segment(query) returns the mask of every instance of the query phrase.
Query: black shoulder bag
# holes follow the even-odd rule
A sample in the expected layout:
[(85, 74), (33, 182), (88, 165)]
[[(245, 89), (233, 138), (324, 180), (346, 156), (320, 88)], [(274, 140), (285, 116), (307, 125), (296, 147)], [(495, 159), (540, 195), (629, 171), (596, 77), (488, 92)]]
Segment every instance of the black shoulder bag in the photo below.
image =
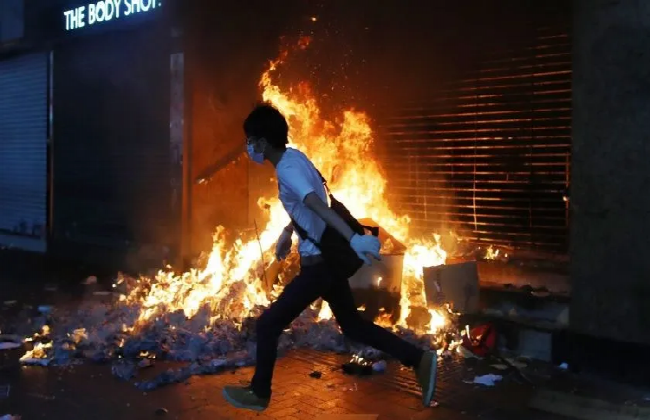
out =
[[(292, 218), (292, 225), (302, 239), (311, 241), (320, 250), (324, 260), (329, 263), (331, 268), (337, 276), (344, 278), (350, 278), (362, 267), (363, 262), (352, 248), (348, 240), (341, 235), (337, 230), (327, 225), (326, 226), (320, 241), (318, 241), (308, 236), (307, 232)], [(374, 236), (378, 236), (379, 232), (379, 227), (364, 226), (355, 218), (351, 214), (344, 204), (336, 199), (328, 188), (327, 183), (323, 176), (318, 172), (321, 179), (330, 199), (330, 207), (345, 221), (355, 234), (364, 235), (367, 228)]]

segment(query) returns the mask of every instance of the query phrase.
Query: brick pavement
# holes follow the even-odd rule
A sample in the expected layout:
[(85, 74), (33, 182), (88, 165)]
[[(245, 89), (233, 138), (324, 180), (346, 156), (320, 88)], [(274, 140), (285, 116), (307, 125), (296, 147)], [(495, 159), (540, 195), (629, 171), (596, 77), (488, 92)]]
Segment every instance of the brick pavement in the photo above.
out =
[[(325, 415), (375, 414), (377, 419), (450, 420), (477, 418), (493, 420), (558, 418), (525, 411), (530, 389), (517, 384), (505, 383), (491, 389), (479, 389), (463, 383), (461, 379), (442, 375), (439, 394), (443, 397), (439, 407), (425, 408), (421, 406), (419, 396), (409, 387), (402, 386), (412, 374), (391, 363), (386, 374), (363, 378), (345, 375), (337, 367), (336, 361), (343, 361), (345, 357), (298, 350), (279, 360), (274, 381), (274, 394), (270, 407), (263, 413), (250, 412), (229, 406), (220, 395), (223, 386), (229, 384), (246, 383), (252, 375), (252, 368), (243, 368), (217, 375), (194, 377), (181, 384), (170, 385), (148, 393), (139, 392), (132, 383), (121, 382), (111, 375), (109, 366), (85, 365), (62, 368), (32, 367), (0, 372), (0, 385), (11, 384), (10, 398), (0, 400), (0, 416), (9, 413), (22, 415), (24, 420), (45, 418), (68, 419), (136, 419), (159, 418), (198, 420), (231, 419), (287, 420), (298, 419), (317, 419)], [(167, 363), (158, 363), (155, 367), (142, 370), (136, 380), (147, 380), (171, 366)], [(319, 380), (308, 375), (315, 369), (323, 373)], [(163, 407), (169, 411), (162, 416), (155, 412)], [(455, 395), (456, 400), (444, 395)]]
[[(60, 418), (101, 420), (106, 419), (142, 419), (159, 417), (155, 411), (162, 407), (168, 409), (167, 418), (192, 420), (253, 418), (263, 420), (317, 419), (324, 415), (374, 414), (379, 419), (436, 419), (449, 420), (475, 418), (501, 420), (523, 418), (538, 418), (529, 413), (521, 417), (527, 394), (520, 388), (508, 388), (507, 384), (491, 390), (477, 389), (460, 381), (453, 384), (442, 383), (441, 387), (451, 387), (460, 398), (462, 405), (441, 401), (441, 407), (422, 408), (418, 395), (400, 385), (405, 379), (392, 380), (411, 376), (410, 372), (400, 371), (398, 365), (392, 364), (386, 374), (363, 378), (344, 375), (331, 361), (344, 358), (305, 351), (294, 352), (278, 361), (274, 384), (274, 394), (270, 407), (261, 414), (237, 409), (228, 405), (220, 395), (224, 385), (248, 382), (253, 368), (243, 368), (217, 375), (194, 377), (182, 384), (171, 385), (148, 393), (139, 392), (131, 383), (120, 382), (111, 375), (109, 366), (86, 365), (67, 368), (23, 368), (0, 376), (0, 385), (7, 379), (13, 388), (10, 397), (0, 401), (0, 415), (10, 413), (24, 415), (23, 419)], [(147, 379), (167, 368), (168, 364), (159, 363), (156, 367), (142, 371), (142, 379)], [(487, 399), (492, 402), (472, 412), (472, 406)], [(318, 380), (308, 375), (314, 370), (322, 371), (322, 377)], [(508, 411), (502, 409), (509, 404)]]

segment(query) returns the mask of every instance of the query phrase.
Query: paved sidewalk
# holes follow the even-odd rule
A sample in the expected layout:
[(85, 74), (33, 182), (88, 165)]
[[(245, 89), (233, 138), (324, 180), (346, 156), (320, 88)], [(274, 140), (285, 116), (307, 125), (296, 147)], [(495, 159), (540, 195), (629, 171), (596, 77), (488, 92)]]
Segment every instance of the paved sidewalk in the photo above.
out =
[[(0, 415), (11, 414), (22, 415), (24, 419), (141, 419), (163, 417), (177, 419), (238, 419), (245, 418), (285, 420), (294, 419), (316, 419), (326, 414), (374, 414), (379, 419), (462, 419), (475, 418), (501, 420), (526, 418), (531, 419), (558, 418), (529, 411), (525, 407), (532, 390), (527, 386), (507, 381), (493, 388), (480, 388), (464, 383), (458, 376), (473, 372), (442, 368), (437, 397), (441, 405), (434, 408), (422, 408), (410, 371), (401, 370), (397, 364), (391, 363), (387, 373), (364, 378), (344, 375), (338, 367), (344, 356), (306, 351), (295, 351), (279, 360), (274, 381), (274, 395), (270, 408), (260, 414), (239, 410), (229, 406), (221, 397), (223, 385), (247, 382), (252, 372), (252, 368), (243, 368), (213, 376), (192, 377), (185, 383), (172, 385), (147, 393), (139, 392), (133, 384), (120, 381), (111, 375), (109, 366), (85, 365), (62, 368), (22, 367), (1, 372), (0, 386), (7, 384), (11, 386), (9, 398), (0, 398)], [(174, 365), (167, 363), (159, 363), (154, 367), (142, 370), (137, 380), (147, 379)], [(322, 373), (320, 380), (309, 376), (315, 369)]]

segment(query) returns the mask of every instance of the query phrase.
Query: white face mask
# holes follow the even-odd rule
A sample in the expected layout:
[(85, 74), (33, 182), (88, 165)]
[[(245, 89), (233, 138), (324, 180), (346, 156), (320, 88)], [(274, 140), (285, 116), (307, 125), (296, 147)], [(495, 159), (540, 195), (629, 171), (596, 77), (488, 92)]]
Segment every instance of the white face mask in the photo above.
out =
[[(254, 148), (254, 142), (247, 140), (247, 151), (250, 159), (254, 162), (259, 164), (263, 164), (264, 160), (264, 156), (263, 151), (261, 152), (256, 152)], [(256, 141), (260, 141), (262, 140), (258, 140)]]
[(264, 156), (262, 152), (255, 152), (254, 148), (252, 144), (248, 144), (250, 145), (247, 145), (247, 151), (250, 159), (254, 162), (259, 164), (263, 164), (264, 160)]

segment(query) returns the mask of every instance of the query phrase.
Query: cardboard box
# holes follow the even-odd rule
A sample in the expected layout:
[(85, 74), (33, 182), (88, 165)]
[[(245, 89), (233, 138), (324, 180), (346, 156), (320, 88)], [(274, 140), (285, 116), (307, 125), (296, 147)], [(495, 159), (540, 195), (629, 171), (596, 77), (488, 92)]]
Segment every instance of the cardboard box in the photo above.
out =
[(450, 303), (454, 311), (464, 314), (470, 314), (478, 312), (479, 306), (479, 281), (477, 263), (475, 261), (432, 267), (424, 267), (423, 276), (426, 297), (430, 306), (436, 306), (445, 303)]

